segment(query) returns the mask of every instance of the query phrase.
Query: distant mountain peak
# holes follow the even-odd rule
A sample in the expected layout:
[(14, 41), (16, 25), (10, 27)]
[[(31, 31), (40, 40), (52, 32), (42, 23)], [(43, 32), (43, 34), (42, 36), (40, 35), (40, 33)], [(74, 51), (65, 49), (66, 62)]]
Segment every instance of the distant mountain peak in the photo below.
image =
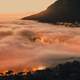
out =
[(80, 22), (80, 0), (57, 0), (57, 1), (49, 6), (46, 10), (41, 12), (37, 14), (22, 18), (24, 20), (37, 20), (43, 22), (52, 22), (50, 23), (59, 22), (69, 22), (73, 23), (76, 22)]

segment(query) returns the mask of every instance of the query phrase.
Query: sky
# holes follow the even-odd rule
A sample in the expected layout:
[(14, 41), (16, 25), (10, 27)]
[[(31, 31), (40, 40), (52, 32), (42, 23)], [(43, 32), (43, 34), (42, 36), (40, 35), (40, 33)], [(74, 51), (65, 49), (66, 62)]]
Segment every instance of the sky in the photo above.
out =
[(26, 15), (24, 14), (28, 15), (36, 13), (41, 11), (45, 9), (56, 0), (0, 0), (0, 17), (8, 17), (6, 16), (13, 17), (11, 16), (15, 17), (15, 15), (17, 16), (21, 15), (19, 16), (24, 15)]

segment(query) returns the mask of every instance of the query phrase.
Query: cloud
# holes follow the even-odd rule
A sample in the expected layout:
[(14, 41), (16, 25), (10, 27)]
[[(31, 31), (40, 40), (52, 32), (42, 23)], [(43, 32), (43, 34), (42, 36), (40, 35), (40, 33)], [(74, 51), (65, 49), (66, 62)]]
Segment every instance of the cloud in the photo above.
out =
[(17, 33), (24, 39), (28, 39), (32, 42), (35, 42), (36, 37), (36, 33), (32, 31), (28, 30), (22, 30)]
[[(67, 58), (72, 57), (80, 56), (80, 29), (78, 28), (67, 28), (63, 26), (45, 24), (43, 23), (38, 23), (33, 21), (29, 22), (26, 21), (21, 23), (21, 21), (19, 25), (18, 26), (19, 20), (17, 23), (17, 20), (14, 24), (14, 22), (4, 23), (6, 24), (2, 23), (1, 25), (5, 26), (5, 25), (9, 27), (0, 27), (0, 63), (5, 67), (11, 67), (20, 65), (23, 66), (25, 65), (30, 66), (42, 64), (45, 65), (49, 64), (48, 65), (56, 64), (60, 62), (62, 62), (68, 60)], [(26, 24), (23, 24), (24, 23)]]
[(11, 31), (0, 31), (0, 38), (4, 38), (5, 37), (10, 36), (14, 33)]

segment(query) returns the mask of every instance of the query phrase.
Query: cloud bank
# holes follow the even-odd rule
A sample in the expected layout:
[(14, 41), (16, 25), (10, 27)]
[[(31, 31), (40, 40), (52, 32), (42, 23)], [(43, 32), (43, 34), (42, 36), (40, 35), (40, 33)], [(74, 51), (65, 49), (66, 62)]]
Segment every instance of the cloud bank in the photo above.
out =
[[(45, 65), (49, 66), (53, 64), (56, 64), (63, 61), (66, 61), (65, 58), (72, 57), (76, 57), (80, 56), (80, 28), (71, 28), (60, 25), (52, 25), (43, 23), (39, 23), (34, 21), (8, 21), (4, 22), (0, 22), (0, 64), (1, 64), (0, 66), (2, 69), (3, 70), (12, 68), (16, 66), (19, 67), (19, 65), (22, 66), (21, 69), (25, 66), (31, 67), (32, 66), (40, 65)], [(5, 67), (6, 65), (6, 69)]]

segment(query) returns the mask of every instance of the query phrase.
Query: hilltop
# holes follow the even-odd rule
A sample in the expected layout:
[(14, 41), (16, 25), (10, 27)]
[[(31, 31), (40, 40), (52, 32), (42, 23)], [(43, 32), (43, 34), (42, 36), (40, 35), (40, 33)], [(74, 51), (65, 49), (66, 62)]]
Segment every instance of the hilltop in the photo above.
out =
[(69, 23), (80, 22), (80, 0), (57, 0), (56, 2), (52, 4), (45, 10), (37, 14), (36, 14), (22, 18), (22, 20), (36, 20), (42, 22), (52, 23), (61, 22), (68, 22)]

